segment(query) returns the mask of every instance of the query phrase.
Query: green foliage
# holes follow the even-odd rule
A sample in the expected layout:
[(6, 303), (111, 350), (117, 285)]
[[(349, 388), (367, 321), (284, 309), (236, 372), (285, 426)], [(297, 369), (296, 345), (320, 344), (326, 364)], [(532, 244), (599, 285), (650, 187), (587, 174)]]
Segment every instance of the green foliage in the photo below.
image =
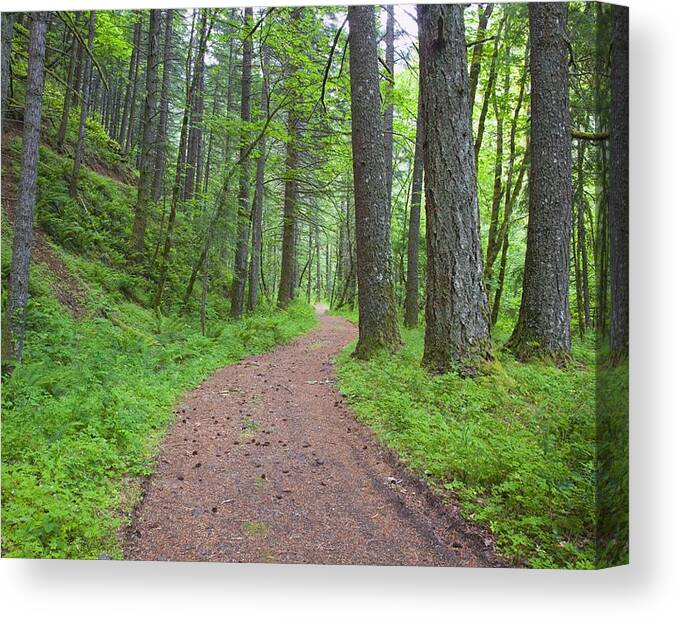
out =
[(421, 330), (402, 332), (405, 345), (395, 356), (381, 355), (366, 364), (350, 357), (353, 344), (342, 354), (339, 372), (340, 388), (360, 419), (372, 427), (383, 442), (395, 450), (406, 463), (435, 486), (455, 493), (460, 499), (464, 516), (488, 527), (496, 537), (500, 551), (509, 558), (533, 567), (594, 567), (595, 477), (594, 463), (595, 419), (594, 402), (595, 375), (593, 369), (578, 362), (563, 370), (541, 364), (519, 364), (507, 355), (498, 354), (497, 360), (487, 365), (478, 379), (464, 379), (452, 373), (430, 377), (420, 366), (424, 343)]

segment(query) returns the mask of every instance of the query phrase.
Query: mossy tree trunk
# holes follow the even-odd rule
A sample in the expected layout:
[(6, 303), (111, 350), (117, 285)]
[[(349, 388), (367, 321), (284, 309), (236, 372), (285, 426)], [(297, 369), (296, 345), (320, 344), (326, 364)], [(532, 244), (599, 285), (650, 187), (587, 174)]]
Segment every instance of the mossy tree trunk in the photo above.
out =
[(23, 350), (32, 238), (33, 214), (36, 197), (44, 79), (47, 16), (46, 12), (31, 13), (30, 38), (29, 42), (21, 162), (22, 166), (15, 212), (13, 244), (9, 278), (8, 302), (6, 313), (6, 328), (3, 328), (3, 366), (21, 360)]
[(491, 345), (489, 331), (489, 312), (483, 280), (483, 270), (479, 230), (479, 213), (477, 197), (464, 30), (463, 7), (459, 5), (420, 5), (418, 9), (423, 107), (425, 132), (424, 157), (427, 256), (426, 323), (423, 365), (435, 372), (446, 372), (459, 365), (461, 371), (472, 372), (479, 358), (491, 357)]
[(391, 255), (389, 207), (386, 183), (386, 170), (383, 125), (380, 109), (379, 75), (374, 6), (349, 6), (348, 17), (351, 34), (349, 39), (350, 61), (353, 172), (354, 180), (359, 317), (359, 339), (354, 354), (359, 358), (368, 359), (381, 349), (393, 350), (401, 344), (397, 322)]
[(567, 5), (563, 3), (535, 3), (529, 5), (531, 89), (531, 132), (529, 186), (529, 217), (521, 303), (518, 321), (507, 345), (521, 361), (536, 357), (548, 357), (560, 362), (569, 358), (571, 345), (569, 295), (569, 254), (572, 212), (572, 183), (571, 140), (568, 98), (568, 52), (566, 36)]

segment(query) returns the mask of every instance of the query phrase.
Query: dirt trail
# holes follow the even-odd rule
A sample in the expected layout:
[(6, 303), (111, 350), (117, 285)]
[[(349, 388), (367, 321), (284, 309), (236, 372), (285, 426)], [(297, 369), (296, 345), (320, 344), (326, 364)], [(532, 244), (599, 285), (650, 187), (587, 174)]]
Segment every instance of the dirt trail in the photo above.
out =
[(125, 534), (124, 553), (127, 559), (340, 564), (499, 566), (491, 538), (460, 518), (454, 505), (443, 506), (378, 443), (370, 431), (357, 423), (334, 386), (334, 358), (341, 349), (357, 336), (357, 329), (343, 318), (321, 315), (318, 329), (268, 353), (219, 370), (183, 400), (161, 450), (155, 474), (147, 481), (144, 498)]

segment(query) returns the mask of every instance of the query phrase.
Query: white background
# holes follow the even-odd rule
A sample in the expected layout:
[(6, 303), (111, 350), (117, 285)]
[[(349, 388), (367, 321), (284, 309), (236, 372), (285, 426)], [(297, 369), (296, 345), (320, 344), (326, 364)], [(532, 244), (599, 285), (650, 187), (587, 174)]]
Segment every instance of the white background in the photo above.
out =
[[(674, 0), (629, 0), (631, 31), (631, 422), (632, 566), (597, 572), (478, 570), (443, 568), (375, 568), (304, 566), (232, 565), (0, 560), (0, 603), (6, 617), (119, 616), (206, 617), (347, 617), (459, 617), (655, 617), (678, 616), (676, 554), (677, 397), (676, 282), (678, 231), (676, 190), (678, 175), (676, 156), (678, 5)], [(67, 1), (0, 0), (2, 10), (139, 8), (232, 5), (232, 1)], [(289, 4), (262, 0), (260, 4)]]

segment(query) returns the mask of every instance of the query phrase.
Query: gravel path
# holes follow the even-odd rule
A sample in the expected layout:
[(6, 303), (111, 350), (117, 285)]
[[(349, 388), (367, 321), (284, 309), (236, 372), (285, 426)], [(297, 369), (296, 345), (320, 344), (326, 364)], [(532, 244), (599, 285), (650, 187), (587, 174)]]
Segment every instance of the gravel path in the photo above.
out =
[(356, 421), (334, 386), (334, 359), (341, 349), (357, 336), (357, 329), (343, 318), (321, 315), (319, 328), (270, 353), (249, 358), (236, 365), (223, 368), (188, 395), (177, 408), (176, 418), (161, 449), (156, 470), (145, 486), (145, 496), (125, 534), (124, 551), (126, 559), (337, 564), (499, 566), (490, 537), (459, 517), (455, 505), (444, 505), (398, 463), (391, 453), (380, 447), (371, 432)]

